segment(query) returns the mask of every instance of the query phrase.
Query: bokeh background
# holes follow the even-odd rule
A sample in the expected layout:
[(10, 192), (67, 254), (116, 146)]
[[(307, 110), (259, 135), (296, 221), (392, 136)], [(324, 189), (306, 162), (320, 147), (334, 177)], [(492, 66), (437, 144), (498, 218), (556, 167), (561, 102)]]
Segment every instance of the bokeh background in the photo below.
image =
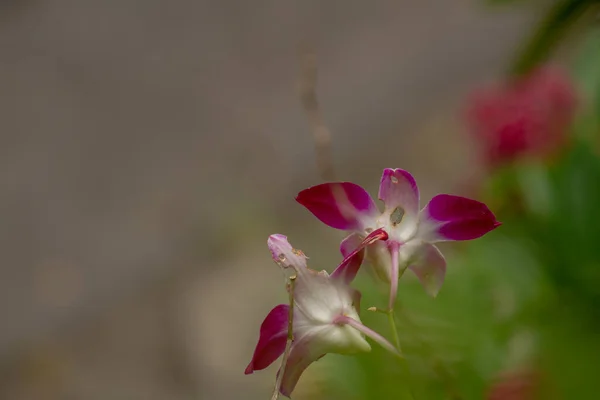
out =
[[(545, 387), (544, 399), (594, 399), (598, 386), (600, 274), (600, 172), (597, 148), (600, 60), (594, 1), (579, 1), (549, 25), (558, 38), (535, 48), (525, 46), (556, 1), (489, 2), (472, 0), (321, 1), (7, 0), (0, 3), (0, 337), (0, 398), (9, 400), (100, 399), (262, 399), (270, 397), (276, 366), (247, 377), (243, 373), (257, 341), (259, 325), (270, 308), (286, 299), (284, 283), (265, 246), (268, 234), (284, 233), (316, 263), (312, 268), (331, 270), (339, 260), (338, 243), (342, 235), (321, 225), (293, 200), (299, 190), (322, 181), (316, 162), (312, 129), (297, 92), (301, 71), (300, 43), (309, 44), (317, 56), (319, 105), (332, 136), (332, 160), (337, 178), (361, 184), (375, 194), (382, 168), (401, 167), (414, 173), (425, 200), (437, 193), (463, 194), (486, 201), (505, 224), (480, 242), (446, 245), (450, 274), (437, 300), (427, 298), (412, 275), (402, 278), (400, 332), (413, 371), (410, 379), (397, 370), (388, 356), (378, 351), (356, 358), (328, 356), (306, 370), (294, 399), (401, 399), (409, 380), (422, 399), (524, 399), (522, 387)], [(549, 61), (561, 67), (572, 80), (578, 107), (559, 128), (570, 138), (551, 156), (521, 163), (508, 156), (503, 166), (487, 165), (481, 143), (465, 116), (473, 91), (488, 84), (499, 84)], [(356, 283), (375, 304), (383, 293), (365, 268)], [(366, 314), (365, 323), (377, 326), (379, 316)]]

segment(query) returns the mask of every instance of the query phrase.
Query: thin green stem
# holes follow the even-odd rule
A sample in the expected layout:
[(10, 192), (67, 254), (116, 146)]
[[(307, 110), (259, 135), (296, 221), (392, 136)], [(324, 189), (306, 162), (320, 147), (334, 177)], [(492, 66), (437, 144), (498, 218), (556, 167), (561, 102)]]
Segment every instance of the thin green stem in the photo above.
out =
[[(399, 244), (391, 242), (389, 248), (391, 253), (392, 263), (391, 284), (389, 301), (387, 315), (395, 345), (399, 354), (403, 354), (401, 348), (398, 331), (395, 320), (394, 309), (397, 299), (397, 294), (398, 282), (406, 270), (407, 266), (400, 268), (399, 261)], [(400, 365), (407, 379), (407, 383), (408, 389), (411, 399), (415, 400), (415, 396), (411, 385), (412, 377), (408, 363), (403, 355), (399, 360)]]
[[(394, 340), (394, 342), (399, 352), (401, 353), (401, 347), (398, 332), (395, 321), (394, 306), (396, 302), (396, 297), (394, 293), (394, 296), (390, 298), (389, 308), (386, 313), (388, 317)], [(396, 274), (397, 274), (396, 281), (400, 279), (403, 275), (406, 270), (406, 267), (402, 267), (404, 268), (398, 270)], [(392, 252), (393, 256), (392, 258), (396, 265), (398, 264), (397, 256), (397, 248), (394, 257), (394, 252)]]
[[(411, 381), (412, 383), (412, 375), (407, 361), (405, 357), (400, 357), (399, 360), (400, 365), (407, 379), (407, 385), (409, 394), (411, 399), (415, 400), (416, 398), (413, 391)], [(389, 309), (387, 313), (389, 322), (397, 349), (400, 354), (402, 354), (398, 332), (397, 328), (393, 309)]]
[(398, 331), (395, 323), (394, 312), (393, 310), (389, 310), (387, 314), (390, 325), (392, 332), (393, 339), (396, 347), (399, 352), (402, 353), (399, 338)]
[(290, 351), (293, 340), (293, 320), (294, 298), (294, 291), (296, 276), (294, 275), (289, 278), (289, 287), (288, 291), (289, 295), (288, 327), (287, 336), (287, 340), (279, 371), (276, 380), (273, 393), (270, 400), (278, 400), (279, 398), (281, 385)]
[(561, 0), (553, 3), (536, 27), (536, 29), (518, 54), (510, 68), (509, 74), (513, 76), (523, 75), (548, 58), (564, 38), (572, 31), (574, 26), (582, 19), (581, 17), (593, 6), (597, 6), (598, 0)]

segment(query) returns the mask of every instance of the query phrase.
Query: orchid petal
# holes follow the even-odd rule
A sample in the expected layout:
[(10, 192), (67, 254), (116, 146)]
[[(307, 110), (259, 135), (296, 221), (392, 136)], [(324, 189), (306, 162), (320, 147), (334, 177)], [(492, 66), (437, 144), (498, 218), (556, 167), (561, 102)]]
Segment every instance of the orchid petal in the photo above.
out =
[(306, 269), (303, 273), (298, 275), (295, 281), (294, 291), (295, 305), (295, 309), (304, 316), (314, 323), (325, 324), (330, 323), (333, 316), (337, 315), (342, 310), (351, 309), (353, 303), (352, 292), (352, 288), (346, 284), (341, 280), (331, 278), (326, 271), (317, 272), (311, 269)]
[(352, 288), (351, 287), (351, 291), (352, 305), (356, 311), (359, 316), (360, 314), (360, 307), (362, 295), (360, 291), (356, 289)]
[(286, 236), (281, 234), (274, 234), (269, 236), (268, 241), (268, 247), (271, 252), (273, 260), (278, 264), (284, 268), (292, 268), (299, 272), (307, 268), (307, 257), (301, 250), (294, 249), (288, 241)]
[(430, 242), (450, 240), (468, 240), (475, 239), (480, 237), (501, 225), (493, 214), (484, 203), (463, 197), (445, 194), (441, 194), (434, 197), (421, 212), (420, 217), (419, 237)]
[(326, 349), (318, 348), (311, 345), (309, 337), (301, 339), (293, 345), (286, 365), (285, 365), (280, 388), (280, 393), (289, 398), (291, 394), (305, 369), (312, 363), (322, 357), (326, 354)]
[(351, 253), (358, 247), (361, 245), (362, 239), (360, 235), (356, 233), (353, 233), (343, 239), (340, 245), (340, 251), (344, 257), (348, 256)]
[(348, 230), (363, 229), (375, 219), (379, 212), (374, 202), (368, 193), (361, 187), (355, 184), (348, 182), (339, 182), (335, 183), (326, 183), (311, 187), (302, 191), (297, 195), (296, 200), (305, 207), (324, 223), (336, 229)]
[[(363, 352), (368, 352), (372, 349), (365, 339), (362, 332), (354, 327), (350, 326), (350, 321), (362, 326), (356, 312), (352, 309), (348, 309), (343, 315), (330, 320), (328, 324), (316, 325), (311, 321), (299, 316), (297, 325), (295, 316), (294, 324), (298, 326), (294, 328), (295, 341), (292, 346), (284, 372), (280, 392), (289, 397), (304, 370), (312, 363), (328, 353), (344, 354), (348, 355)], [(337, 318), (344, 318), (343, 323)]]
[(383, 172), (380, 183), (379, 193), (378, 198), (384, 202), (385, 206), (386, 212), (390, 213), (390, 218), (395, 219), (391, 224), (397, 225), (403, 220), (407, 219), (416, 224), (419, 208), (419, 191), (415, 180), (409, 172), (401, 169), (392, 169), (386, 168)]
[(251, 361), (245, 370), (245, 374), (250, 374), (257, 370), (261, 370), (267, 367), (283, 354), (286, 345), (289, 316), (289, 306), (285, 304), (281, 304), (271, 310), (263, 322), (260, 329), (260, 336)]
[(444, 281), (446, 270), (446, 262), (444, 257), (437, 247), (429, 243), (423, 243), (419, 248), (416, 254), (414, 254), (409, 268), (416, 274), (427, 294), (433, 297), (436, 297)]
[(332, 278), (339, 278), (348, 284), (353, 281), (364, 259), (365, 252), (363, 247), (358, 252), (354, 252), (354, 250), (360, 247), (362, 241), (359, 234), (353, 233), (347, 237), (341, 242), (340, 251), (345, 258), (354, 253), (355, 254), (348, 258), (348, 262), (335, 269), (331, 275)]
[(390, 252), (386, 242), (382, 241), (378, 241), (368, 247), (366, 253), (366, 259), (372, 266), (374, 271), (379, 279), (380, 279), (385, 283), (391, 283), (392, 261)]
[(354, 266), (356, 259), (357, 255), (362, 252), (364, 248), (380, 240), (388, 240), (388, 235), (382, 227), (373, 231), (362, 240), (354, 250), (348, 253), (332, 274), (332, 275), (336, 275), (345, 274), (344, 272), (337, 272), (339, 271), (343, 271), (347, 268), (352, 268), (348, 266), (350, 265)]

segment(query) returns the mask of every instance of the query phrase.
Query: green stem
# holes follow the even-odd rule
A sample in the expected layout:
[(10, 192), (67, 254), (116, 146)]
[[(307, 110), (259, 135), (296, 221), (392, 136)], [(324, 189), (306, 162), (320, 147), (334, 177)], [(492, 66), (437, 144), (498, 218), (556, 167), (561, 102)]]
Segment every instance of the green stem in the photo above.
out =
[(392, 332), (394, 343), (398, 351), (402, 354), (399, 338), (398, 331), (395, 323), (395, 319), (393, 310), (389, 310), (387, 314), (390, 325)]
[(289, 278), (289, 300), (288, 323), (287, 340), (281, 364), (276, 380), (271, 400), (278, 400), (280, 393), (280, 389), (282, 381), (290, 351), (293, 340), (293, 320), (294, 298), (294, 291), (296, 276), (294, 275)]
[[(398, 358), (401, 367), (407, 379), (407, 385), (409, 394), (411, 399), (415, 400), (416, 398), (413, 391), (411, 383), (412, 381), (412, 375), (407, 361), (404, 356)], [(402, 354), (398, 332), (397, 328), (393, 309), (390, 309), (386, 314), (388, 315), (388, 319), (392, 332), (395, 344), (399, 353)]]
[[(388, 317), (394, 340), (394, 342), (400, 354), (402, 354), (400, 342), (398, 332), (395, 321), (394, 308), (396, 301), (396, 296), (393, 297), (393, 303), (390, 298), (389, 310), (386, 313)], [(398, 270), (397, 277), (398, 281), (403, 275), (407, 268), (405, 265), (404, 267)], [(397, 251), (396, 254), (395, 264), (398, 264), (397, 257)]]
[(510, 68), (509, 75), (514, 76), (524, 75), (539, 64), (545, 61), (551, 54), (564, 37), (568, 35), (575, 24), (591, 5), (598, 2), (597, 0), (560, 0), (553, 5), (539, 23), (536, 29), (523, 48), (518, 54)]

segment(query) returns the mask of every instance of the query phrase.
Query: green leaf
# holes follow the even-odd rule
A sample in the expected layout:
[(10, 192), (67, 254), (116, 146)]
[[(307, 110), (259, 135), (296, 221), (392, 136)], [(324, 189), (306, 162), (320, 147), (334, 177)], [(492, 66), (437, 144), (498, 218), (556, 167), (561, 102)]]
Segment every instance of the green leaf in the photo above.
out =
[(568, 34), (589, 8), (597, 2), (596, 0), (561, 0), (554, 3), (542, 18), (529, 39), (523, 48), (518, 54), (510, 69), (509, 74), (513, 76), (519, 76), (527, 73), (538, 65), (545, 62), (549, 58), (560, 43)]
[(572, 69), (574, 78), (578, 87), (578, 92), (582, 98), (582, 103), (581, 111), (576, 121), (574, 130), (577, 136), (593, 143), (597, 140), (600, 133), (600, 32), (600, 28), (596, 27), (589, 32), (586, 39), (582, 45), (577, 58)]

